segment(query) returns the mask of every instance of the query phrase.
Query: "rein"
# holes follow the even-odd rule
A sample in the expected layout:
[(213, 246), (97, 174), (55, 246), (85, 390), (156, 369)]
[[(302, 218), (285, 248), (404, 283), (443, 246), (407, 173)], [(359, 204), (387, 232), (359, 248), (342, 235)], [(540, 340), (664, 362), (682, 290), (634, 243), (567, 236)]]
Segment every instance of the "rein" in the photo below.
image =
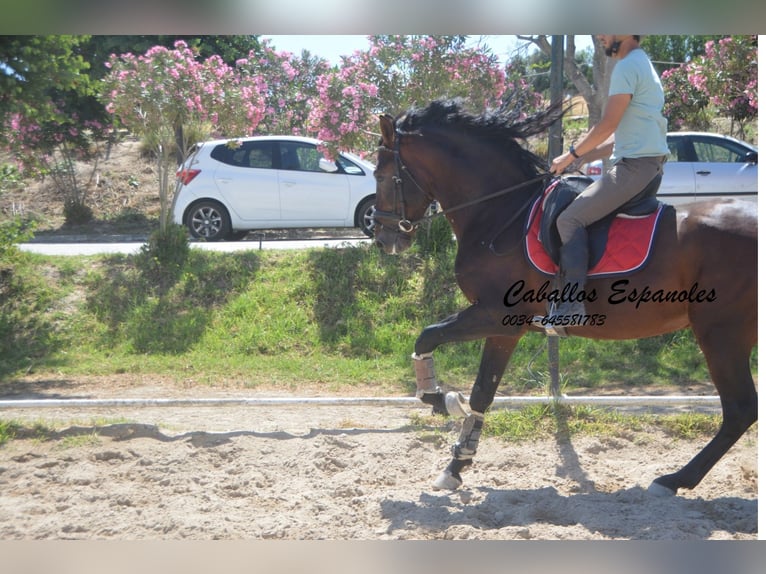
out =
[[(375, 210), (374, 217), (385, 227), (385, 219), (396, 223), (396, 227), (387, 226), (405, 233), (411, 233), (422, 223), (440, 216), (445, 216), (450, 213), (478, 204), (550, 178), (551, 174), (547, 172), (516, 185), (499, 190), (488, 195), (473, 199), (441, 211), (426, 215), (419, 219), (412, 221), (406, 218), (405, 205), (401, 172), (406, 173), (410, 180), (426, 197), (431, 197), (418, 183), (401, 158), (399, 147), (399, 138), (397, 137), (395, 143), (397, 148), (393, 149), (381, 145), (381, 149), (394, 154), (396, 161), (396, 172), (393, 176), (397, 199), (400, 209), (400, 213)], [(533, 194), (517, 211), (495, 237), (495, 239), (501, 234), (519, 217), (524, 214), (526, 210), (540, 194)], [(494, 253), (494, 238), (491, 247)]]

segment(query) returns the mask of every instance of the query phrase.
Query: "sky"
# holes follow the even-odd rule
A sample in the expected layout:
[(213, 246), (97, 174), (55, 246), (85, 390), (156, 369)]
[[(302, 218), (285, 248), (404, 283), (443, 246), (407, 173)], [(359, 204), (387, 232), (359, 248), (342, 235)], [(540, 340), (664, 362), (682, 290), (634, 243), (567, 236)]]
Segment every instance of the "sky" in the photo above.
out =
[[(332, 65), (340, 63), (340, 56), (344, 55), (349, 56), (356, 50), (365, 50), (370, 46), (366, 35), (265, 35), (260, 38), (269, 38), (274, 48), (279, 51), (287, 51), (299, 55), (304, 48), (313, 55), (325, 58)], [(485, 35), (483, 36), (468, 36), (467, 46), (477, 45), (481, 42), (488, 45), (492, 51), (502, 62), (515, 50), (519, 43), (516, 35)], [(577, 49), (583, 49), (590, 44), (590, 36), (577, 36), (575, 43)]]

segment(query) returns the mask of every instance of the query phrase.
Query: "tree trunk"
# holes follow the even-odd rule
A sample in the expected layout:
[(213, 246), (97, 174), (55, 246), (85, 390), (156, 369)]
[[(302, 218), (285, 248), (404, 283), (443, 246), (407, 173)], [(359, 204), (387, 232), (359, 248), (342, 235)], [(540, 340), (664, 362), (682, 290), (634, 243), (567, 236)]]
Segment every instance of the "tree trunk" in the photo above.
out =
[[(564, 62), (564, 74), (575, 86), (588, 105), (589, 115), (589, 127), (593, 126), (601, 119), (608, 92), (608, 85), (611, 68), (609, 61), (596, 37), (591, 35), (594, 49), (593, 56), (593, 85), (589, 82), (586, 76), (577, 66), (575, 59), (575, 35), (566, 35)], [(533, 43), (548, 57), (552, 57), (552, 47), (545, 35), (538, 36), (517, 36), (519, 39)]]

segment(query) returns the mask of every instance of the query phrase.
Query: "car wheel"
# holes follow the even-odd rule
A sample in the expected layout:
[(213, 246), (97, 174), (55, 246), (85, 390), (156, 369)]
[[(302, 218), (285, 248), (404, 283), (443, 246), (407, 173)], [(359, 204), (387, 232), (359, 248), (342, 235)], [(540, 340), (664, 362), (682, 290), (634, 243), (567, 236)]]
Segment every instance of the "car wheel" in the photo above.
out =
[(360, 205), (357, 211), (357, 219), (356, 226), (368, 237), (373, 237), (374, 233), (374, 222), (373, 217), (375, 202), (375, 197), (364, 200)]
[(225, 239), (231, 234), (231, 226), (229, 214), (221, 204), (211, 201), (202, 201), (192, 206), (187, 217), (187, 226), (192, 236), (196, 239), (203, 239), (209, 241), (220, 241)]

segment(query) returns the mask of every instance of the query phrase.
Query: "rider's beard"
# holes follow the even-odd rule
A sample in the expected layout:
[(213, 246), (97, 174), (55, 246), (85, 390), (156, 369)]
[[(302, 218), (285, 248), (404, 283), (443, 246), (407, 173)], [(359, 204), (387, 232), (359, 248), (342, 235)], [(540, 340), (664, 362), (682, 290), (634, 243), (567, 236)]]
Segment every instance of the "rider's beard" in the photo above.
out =
[(615, 40), (609, 45), (604, 48), (605, 53), (608, 57), (612, 57), (619, 51), (622, 41)]

